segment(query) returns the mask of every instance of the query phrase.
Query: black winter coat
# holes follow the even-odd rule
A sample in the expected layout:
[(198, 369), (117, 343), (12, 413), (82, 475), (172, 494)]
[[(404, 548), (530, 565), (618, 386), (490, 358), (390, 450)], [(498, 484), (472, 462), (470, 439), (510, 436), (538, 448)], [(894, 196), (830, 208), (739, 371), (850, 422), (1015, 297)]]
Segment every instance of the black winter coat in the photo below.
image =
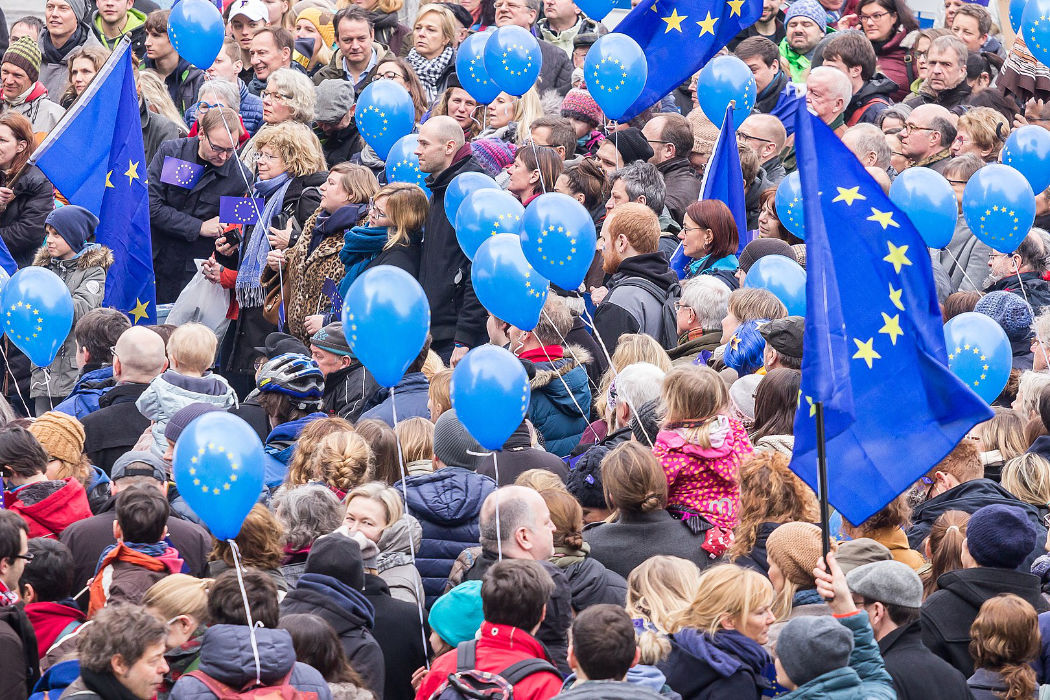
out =
[(152, 112), (148, 109), (144, 100), (140, 100), (140, 114), (145, 158), (150, 162), (162, 143), (169, 140), (180, 138), (179, 125), (167, 118)]
[(350, 366), (330, 374), (325, 378), (323, 394), (323, 410), (328, 414), (342, 417), (352, 422), (356, 422), (365, 409), (367, 400), (381, 388), (367, 369), (356, 358)]
[(364, 595), (373, 605), (375, 612), (375, 626), (373, 634), (382, 651), (385, 664), (385, 680), (383, 700), (412, 700), (416, 694), (410, 683), (413, 672), (424, 665), (426, 658), (424, 643), (424, 633), (429, 636), (429, 625), (421, 630), (419, 614), (416, 605), (392, 598), (387, 583), (378, 576), (366, 573)]
[(705, 537), (693, 534), (685, 524), (675, 519), (665, 510), (658, 510), (645, 513), (621, 513), (619, 520), (611, 523), (602, 523), (586, 529), (583, 537), (591, 547), (591, 556), (601, 562), (608, 568), (626, 578), (632, 570), (652, 556), (659, 555), (678, 556), (693, 562), (702, 569), (709, 565), (712, 560), (702, 546)]
[(878, 642), (887, 671), (892, 676), (899, 700), (958, 700), (970, 697), (964, 676), (947, 662), (933, 653), (923, 645), (920, 621), (914, 621), (889, 633)]
[(573, 612), (578, 613), (594, 604), (610, 604), (622, 607), (625, 603), (626, 595), (626, 580), (618, 574), (608, 569), (594, 558), (588, 557), (562, 568), (569, 580)]
[(214, 251), (215, 238), (200, 237), (200, 227), (203, 221), (216, 217), (219, 213), (220, 196), (244, 197), (250, 192), (254, 177), (234, 155), (219, 168), (207, 163), (201, 177), (191, 190), (160, 182), (165, 157), (172, 157), (198, 164), (199, 136), (163, 142), (151, 162), (148, 173), (149, 185), (150, 214), (157, 299), (157, 303), (169, 303), (174, 301), (196, 271), (194, 258), (209, 258)]
[[(528, 428), (523, 421), (505, 443), (498, 457), (498, 465), (494, 463), (494, 457), (490, 455), (482, 459), (476, 470), (478, 474), (492, 478), (497, 481), (497, 486), (513, 485), (518, 476), (525, 471), (536, 468), (547, 470), (555, 474), (564, 482), (569, 472), (564, 462), (556, 456), (542, 449), (532, 447)], [(496, 479), (496, 465), (499, 470), (499, 478)]]
[(43, 244), (45, 238), (44, 221), (54, 207), (52, 184), (36, 166), (28, 166), (13, 188), (15, 197), (0, 214), (0, 236), (19, 268), (31, 265), (35, 254)]
[(536, 87), (539, 94), (554, 90), (563, 98), (572, 87), (572, 74), (574, 67), (566, 52), (557, 46), (547, 41), (537, 38), (540, 48), (542, 60), (542, 64)]
[(98, 410), (81, 419), (85, 433), (84, 453), (90, 458), (92, 464), (99, 467), (108, 475), (116, 459), (132, 448), (142, 434), (150, 426), (150, 421), (143, 416), (136, 406), (136, 401), (149, 385), (142, 383), (124, 383), (115, 386), (100, 397)]
[(1041, 594), (1039, 576), (1021, 571), (981, 567), (947, 572), (937, 579), (938, 589), (926, 599), (921, 610), (921, 633), (923, 645), (946, 661), (967, 677), (973, 674), (973, 661), (969, 653), (970, 628), (984, 602), (1003, 593), (1013, 593), (1030, 603), (1039, 613), (1049, 611), (1050, 607)]
[(770, 522), (765, 522), (760, 524), (756, 533), (755, 545), (749, 554), (742, 556), (732, 562), (738, 565), (754, 569), (767, 576), (769, 567), (766, 542), (771, 533), (780, 525), (780, 523)]
[(314, 130), (322, 145), (322, 150), (326, 161), (330, 166), (349, 161), (363, 150), (365, 144), (359, 132), (355, 122), (352, 118), (350, 124), (344, 129), (328, 135), (319, 129)]
[(663, 176), (666, 190), (665, 199), (665, 204), (671, 216), (678, 224), (682, 225), (687, 207), (692, 203), (698, 201), (700, 193), (701, 181), (686, 157), (677, 157), (658, 164), (657, 168)]
[(418, 277), (420, 265), (422, 235), (412, 236), (412, 242), (408, 245), (399, 245), (382, 251), (366, 265), (365, 270), (384, 265), (390, 265), (404, 270), (414, 277)]
[(983, 293), (995, 291), (1007, 291), (1026, 299), (1030, 304), (1037, 316), (1045, 308), (1050, 306), (1050, 283), (1043, 279), (1038, 272), (1022, 272), (1018, 283), (1018, 275), (1007, 276), (986, 288)]
[[(710, 649), (713, 645), (704, 643), (698, 650), (697, 645), (703, 635), (694, 629), (685, 628), (670, 636), (671, 652), (657, 667), (665, 673), (668, 686), (680, 694), (684, 700), (758, 700), (769, 683), (762, 675), (764, 668), (758, 665), (757, 659), (742, 659), (721, 651)], [(707, 654), (720, 654), (714, 658), (721, 662), (717, 669)]]
[[(455, 231), (446, 214), (444, 201), (447, 188), (454, 177), (465, 172), (483, 172), (482, 168), (471, 155), (470, 146), (466, 144), (455, 156), (451, 165), (443, 171), (429, 176), (426, 183), (432, 193), (424, 226), (424, 235), (418, 279), (431, 305), (431, 331), (434, 344), (446, 343), (453, 341), (472, 347), (488, 342), (485, 327), (488, 314), (475, 295), (471, 280), (471, 263), (460, 247)], [(557, 50), (564, 58), (565, 52)]]

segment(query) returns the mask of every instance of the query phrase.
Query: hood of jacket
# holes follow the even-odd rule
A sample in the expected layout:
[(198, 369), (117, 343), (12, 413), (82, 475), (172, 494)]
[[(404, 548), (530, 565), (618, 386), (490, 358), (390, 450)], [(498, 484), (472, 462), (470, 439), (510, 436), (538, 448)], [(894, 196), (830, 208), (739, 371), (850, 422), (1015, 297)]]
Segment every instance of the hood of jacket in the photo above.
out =
[(94, 267), (102, 267), (105, 271), (111, 266), (114, 260), (112, 252), (109, 248), (96, 243), (89, 243), (79, 254), (67, 260), (53, 259), (47, 251), (46, 246), (40, 248), (33, 260), (33, 265), (45, 267), (55, 266), (65, 271), (78, 270), (84, 270)]
[[(276, 426), (268, 435), (266, 441), (267, 447), (272, 447), (279, 451), (294, 444), (305, 426), (314, 420), (328, 416), (322, 412), (314, 412), (300, 418)], [(275, 453), (268, 450), (271, 454)]]
[[(208, 628), (204, 635), (201, 647), (200, 670), (223, 683), (235, 687), (241, 687), (255, 679), (255, 664), (248, 626), (217, 624)], [(296, 656), (291, 637), (287, 630), (279, 629), (256, 628), (255, 633), (260, 663), (262, 682), (270, 684), (278, 682), (292, 670), (296, 661)]]
[(610, 279), (608, 284), (610, 291), (617, 284), (619, 280), (628, 277), (640, 277), (650, 280), (662, 290), (667, 291), (673, 285), (679, 282), (674, 272), (670, 270), (667, 261), (660, 252), (636, 255), (625, 259), (621, 262), (617, 271)]
[(888, 102), (892, 102), (889, 97), (898, 90), (897, 84), (885, 75), (877, 72), (872, 78), (864, 83), (858, 92), (854, 94), (850, 102), (847, 106), (845, 113), (850, 114), (856, 109), (868, 102), (873, 98), (877, 96), (881, 96), (886, 98)]
[(400, 519), (383, 531), (377, 544), (381, 553), (377, 556), (377, 569), (381, 572), (394, 566), (412, 563), (411, 558), (412, 551), (418, 553), (422, 539), (422, 527), (416, 518), (406, 512)]
[[(52, 533), (58, 534), (73, 522), (91, 517), (92, 515), (84, 487), (72, 477), (61, 480), (38, 482), (24, 487), (14, 494), (18, 501), (7, 506), (18, 511), (30, 524), (30, 538), (41, 535), (33, 526), (41, 527)], [(40, 490), (41, 498), (36, 500), (33, 496), (35, 490)], [(26, 498), (29, 502), (25, 502), (21, 498)]]
[(188, 393), (219, 397), (224, 397), (231, 392), (231, 387), (222, 376), (207, 372), (201, 377), (186, 376), (172, 370), (168, 370), (159, 376), (157, 381), (158, 385), (165, 384), (181, 393)]
[(462, 467), (446, 466), (432, 473), (409, 477), (405, 483), (407, 487), (407, 505), (415, 516), (442, 526), (455, 526), (478, 519), (483, 501), (495, 488), (495, 483), (492, 479), (477, 474)]
[(779, 697), (783, 700), (806, 700), (818, 698), (842, 699), (867, 696), (849, 694), (849, 691), (859, 691), (862, 687), (862, 681), (856, 670), (848, 666), (831, 671), (820, 676), (799, 687), (795, 690)]
[(556, 697), (568, 700), (650, 700), (654, 698), (660, 698), (666, 700), (659, 692), (633, 683), (629, 679), (625, 681), (614, 681), (610, 680), (592, 681), (573, 681), (574, 684), (570, 687), (570, 682), (567, 678), (563, 691)]
[(372, 604), (363, 593), (333, 577), (314, 573), (304, 573), (299, 578), (294, 589), (290, 591), (281, 604), (289, 607), (297, 603), (323, 611), (322, 616), (331, 623), (337, 634), (341, 636), (349, 631), (363, 628), (372, 629), (375, 623), (375, 611)]
[(762, 646), (736, 631), (724, 630), (717, 633), (714, 637), (692, 628), (685, 628), (669, 636), (670, 640), (684, 652), (703, 664), (718, 676), (726, 678), (745, 668), (759, 676), (772, 659)]
[(949, 591), (965, 601), (976, 610), (987, 600), (1003, 593), (1013, 593), (1032, 604), (1039, 611), (1046, 607), (1041, 599), (1039, 577), (1030, 573), (1014, 570), (978, 567), (947, 572), (938, 578), (937, 583), (939, 589)]
[(585, 371), (569, 376), (575, 369), (591, 362), (592, 357), (588, 351), (578, 346), (570, 345), (565, 348), (564, 357), (550, 362), (545, 361), (532, 363), (535, 372), (530, 381), (531, 391), (540, 391), (556, 407), (565, 414), (575, 416), (579, 415), (579, 410), (576, 406), (580, 395), (588, 389), (588, 379)]
[(1039, 522), (1038, 509), (1034, 506), (1020, 501), (998, 484), (990, 480), (981, 478), (965, 482), (921, 504), (913, 510), (912, 522), (922, 521), (932, 523), (945, 512), (949, 510), (962, 510), (972, 514), (982, 507), (993, 504), (1006, 504), (1024, 509), (1034, 522)]
[(639, 663), (629, 669), (626, 678), (628, 682), (659, 693), (663, 690), (666, 683), (666, 676), (660, 669), (653, 665), (648, 665)]

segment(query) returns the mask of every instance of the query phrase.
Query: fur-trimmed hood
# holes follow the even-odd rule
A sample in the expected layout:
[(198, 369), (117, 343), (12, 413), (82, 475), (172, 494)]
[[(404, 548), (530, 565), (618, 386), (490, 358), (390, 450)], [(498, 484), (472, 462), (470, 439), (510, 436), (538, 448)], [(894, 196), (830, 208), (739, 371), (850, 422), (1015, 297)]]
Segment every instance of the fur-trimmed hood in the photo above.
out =
[(112, 251), (107, 247), (96, 243), (87, 245), (81, 253), (68, 260), (55, 260), (47, 251), (46, 245), (41, 247), (36, 254), (33, 261), (34, 266), (48, 267), (56, 266), (66, 270), (78, 269), (82, 270), (94, 267), (100, 267), (107, 271), (114, 261)]
[(546, 361), (531, 363), (535, 371), (528, 371), (532, 368), (525, 367), (530, 377), (530, 388), (534, 390), (541, 389), (556, 381), (559, 376), (563, 377), (575, 368), (590, 363), (593, 359), (589, 351), (578, 345), (570, 344), (565, 346), (563, 359), (556, 359), (550, 363)]

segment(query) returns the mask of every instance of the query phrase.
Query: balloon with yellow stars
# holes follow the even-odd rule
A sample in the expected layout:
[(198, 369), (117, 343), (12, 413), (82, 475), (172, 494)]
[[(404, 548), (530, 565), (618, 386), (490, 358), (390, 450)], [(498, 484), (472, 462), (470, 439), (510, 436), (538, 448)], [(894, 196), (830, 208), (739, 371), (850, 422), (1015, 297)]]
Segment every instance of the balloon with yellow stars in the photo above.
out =
[(499, 450), (521, 423), (528, 411), (530, 396), (529, 380), (521, 361), (506, 349), (490, 344), (471, 349), (455, 367), (451, 381), (451, 400), (457, 416), (467, 430), (486, 450)]
[(418, 135), (410, 134), (398, 140), (391, 149), (386, 160), (385, 170), (387, 182), (392, 183), (398, 182), (416, 185), (429, 197), (430, 191), (425, 182), (426, 174), (421, 171), (418, 158), (415, 154), (418, 143)]
[[(805, 236), (804, 205), (799, 171), (796, 170), (783, 179), (777, 187), (774, 202), (777, 217), (781, 223), (787, 230), (798, 238), (804, 240)], [(854, 196), (847, 191), (846, 198)], [(856, 195), (858, 199), (863, 199), (863, 195)]]
[(965, 312), (952, 318), (944, 325), (944, 329), (949, 369), (971, 389), (989, 404), (999, 396), (1008, 381), (1012, 365), (1012, 352), (1009, 339), (1004, 329), (990, 317), (979, 312)]
[(480, 245), (489, 238), (501, 233), (518, 233), (524, 209), (521, 204), (514, 196), (503, 190), (494, 190), (480, 189), (469, 194), (459, 206), (455, 221), (456, 236), (461, 248), (468, 258), (473, 259)]
[(528, 263), (523, 252), (520, 237), (508, 232), (490, 237), (482, 243), (475, 254), (471, 268), (471, 280), (478, 299), (489, 312), (519, 329), (528, 331), (534, 329), (537, 324), (548, 293), (549, 281), (544, 278)]
[(755, 105), (757, 86), (754, 76), (747, 64), (735, 56), (729, 55), (714, 58), (704, 66), (698, 77), (697, 94), (699, 105), (705, 115), (718, 127), (722, 127), (727, 107), (732, 103), (735, 107), (735, 122), (739, 124)]
[(355, 113), (355, 119), (359, 130), (366, 143), (373, 148), (381, 160), (386, 160), (394, 144), (401, 138), (411, 133), (415, 123), (415, 108), (411, 97), (405, 88), (392, 80), (378, 80), (368, 85), (361, 93)]
[(1027, 49), (1039, 62), (1045, 65), (1050, 65), (1050, 0), (1028, 0), (1021, 17), (1021, 29)]
[(517, 97), (524, 95), (535, 83), (539, 76), (542, 65), (542, 57), (538, 41), (530, 32), (516, 25), (509, 25), (499, 28), (488, 36), (484, 52), (484, 64), (489, 76), (504, 92)]
[(523, 217), (520, 236), (525, 257), (538, 272), (555, 284), (567, 290), (578, 290), (593, 260), (597, 241), (596, 230), (589, 212), (574, 198), (561, 193), (551, 192), (537, 197), (530, 202)]
[(611, 33), (600, 37), (587, 53), (584, 68), (584, 80), (591, 95), (608, 118), (619, 120), (634, 103), (642, 92), (648, 75), (648, 65), (644, 52), (634, 39), (622, 33)]
[(977, 238), (995, 250), (1004, 253), (1013, 253), (1028, 233), (1034, 221), (1036, 208), (1034, 192), (1025, 177), (1013, 167), (1001, 164), (989, 164), (978, 170), (968, 181), (964, 189), (962, 208), (966, 223)]
[(3, 315), (4, 331), (10, 340), (38, 367), (46, 367), (52, 363), (70, 332), (74, 315), (74, 306), (70, 292), (63, 280), (50, 270), (43, 267), (32, 266), (18, 270), (5, 285), (0, 300)]
[(204, 522), (215, 537), (220, 540), (232, 539), (237, 536), (248, 513), (258, 500), (264, 486), (265, 452), (257, 433), (241, 418), (223, 411), (212, 411), (195, 418), (184, 430), (176, 443), (173, 459), (173, 476), (179, 492), (196, 515)]
[(488, 33), (476, 33), (471, 35), (460, 44), (456, 54), (456, 74), (463, 89), (480, 104), (487, 104), (493, 101), (501, 91), (500, 87), (493, 81), (485, 67), (484, 58), (484, 48), (489, 37)]

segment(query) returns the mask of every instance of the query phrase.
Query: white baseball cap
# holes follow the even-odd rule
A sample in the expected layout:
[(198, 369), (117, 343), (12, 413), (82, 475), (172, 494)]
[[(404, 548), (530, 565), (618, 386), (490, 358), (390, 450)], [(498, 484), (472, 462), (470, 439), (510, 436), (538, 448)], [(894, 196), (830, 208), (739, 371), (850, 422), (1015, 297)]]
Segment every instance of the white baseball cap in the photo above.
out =
[(235, 0), (230, 10), (229, 17), (232, 20), (235, 16), (242, 15), (252, 22), (269, 19), (269, 13), (265, 4), (260, 0)]

